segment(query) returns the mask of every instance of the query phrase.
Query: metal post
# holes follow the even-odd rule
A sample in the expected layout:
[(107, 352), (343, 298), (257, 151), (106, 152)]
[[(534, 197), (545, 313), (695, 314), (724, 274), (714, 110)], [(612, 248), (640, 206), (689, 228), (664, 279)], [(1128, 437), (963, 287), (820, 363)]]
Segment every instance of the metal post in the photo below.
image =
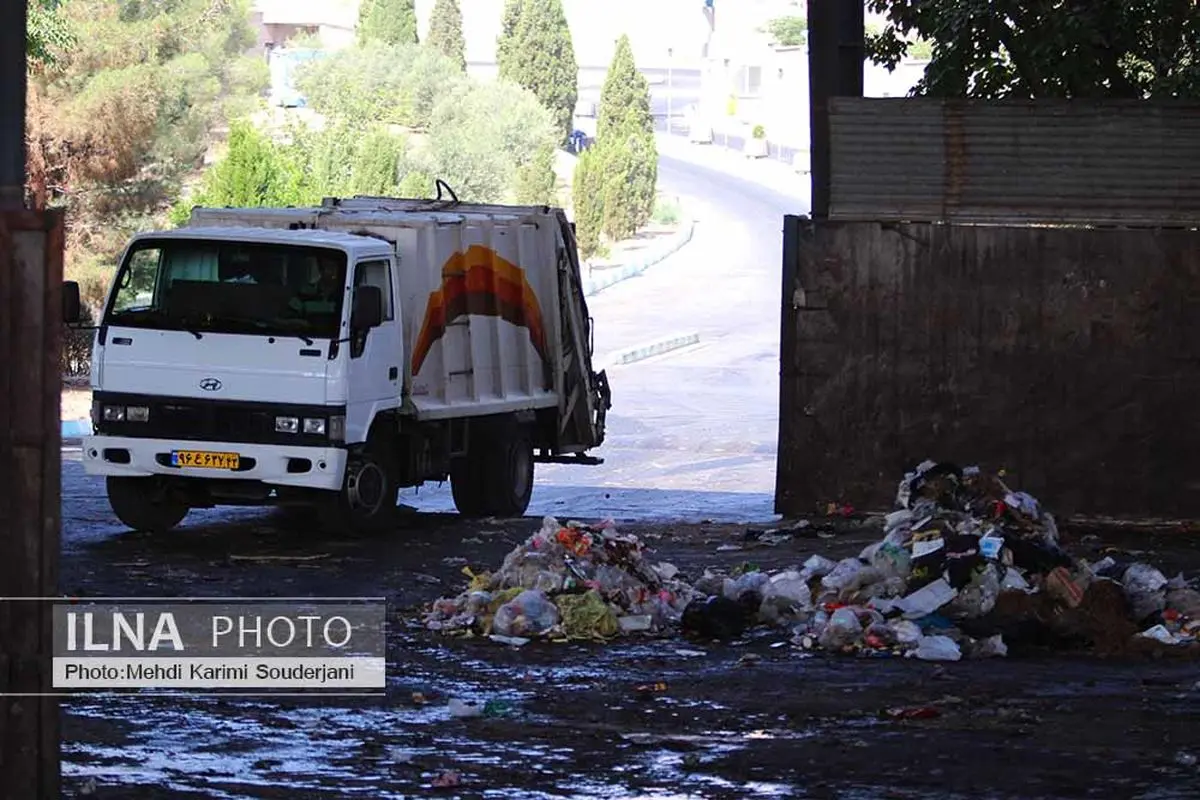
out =
[(59, 798), (59, 705), (52, 688), (52, 623), (50, 603), (12, 599), (56, 596), (61, 516), (61, 367), (63, 215), (61, 211), (0, 210), (0, 321), (0, 456), (0, 517), (5, 523), (0, 542), (0, 699), (0, 798)]
[[(6, 598), (56, 596), (61, 516), (61, 365), (63, 217), (60, 211), (36, 212), (24, 210), (25, 159), (24, 130), (26, 99), (26, 2), (0, 2), (0, 520), (5, 521), (0, 541), (0, 591)], [(48, 800), (60, 797), (59, 704), (52, 692), (52, 617), (49, 603), (0, 599), (0, 798)]]
[(26, 31), (27, 3), (23, 0), (16, 2), (0, 2), (0, 209), (22, 208), (24, 204), (25, 162), (24, 134), (26, 98)]
[(812, 219), (817, 220), (828, 219), (831, 187), (831, 149), (829, 119), (829, 98), (839, 96), (862, 96), (865, 24), (865, 8), (862, 3), (845, 0), (810, 0), (808, 4), (811, 174), (812, 190)]

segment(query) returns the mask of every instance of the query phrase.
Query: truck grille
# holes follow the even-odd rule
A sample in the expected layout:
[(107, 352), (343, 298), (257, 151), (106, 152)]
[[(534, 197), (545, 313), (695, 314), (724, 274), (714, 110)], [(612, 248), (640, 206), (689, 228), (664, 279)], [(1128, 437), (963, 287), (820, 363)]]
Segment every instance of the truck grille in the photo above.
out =
[[(94, 422), (97, 434), (188, 441), (218, 441), (261, 444), (283, 444), (319, 446), (330, 444), (326, 435), (275, 432), (275, 417), (324, 418), (345, 413), (344, 406), (320, 406), (207, 400), (96, 392), (94, 396)], [(149, 418), (147, 422), (105, 421), (100, 410), (104, 406), (141, 406), (149, 408)]]

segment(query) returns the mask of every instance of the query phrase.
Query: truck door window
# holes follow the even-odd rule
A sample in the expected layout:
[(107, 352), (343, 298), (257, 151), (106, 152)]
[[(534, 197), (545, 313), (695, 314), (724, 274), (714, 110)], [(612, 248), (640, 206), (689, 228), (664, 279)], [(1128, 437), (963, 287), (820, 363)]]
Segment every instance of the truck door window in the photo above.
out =
[(386, 260), (374, 260), (361, 262), (357, 265), (355, 275), (355, 286), (366, 285), (378, 287), (383, 295), (383, 320), (388, 321), (394, 320), (390, 263)]
[(155, 303), (155, 295), (162, 252), (156, 248), (146, 248), (134, 252), (130, 258), (129, 267), (118, 286), (112, 309), (118, 311), (151, 308)]

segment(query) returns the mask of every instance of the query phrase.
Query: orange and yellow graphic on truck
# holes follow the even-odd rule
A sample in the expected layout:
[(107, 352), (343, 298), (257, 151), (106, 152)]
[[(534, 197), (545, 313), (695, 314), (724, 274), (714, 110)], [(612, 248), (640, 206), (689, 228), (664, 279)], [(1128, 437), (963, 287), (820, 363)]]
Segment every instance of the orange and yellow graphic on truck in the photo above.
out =
[(462, 317), (473, 315), (496, 317), (526, 329), (532, 345), (545, 363), (549, 362), (544, 322), (536, 294), (526, 278), (524, 270), (500, 256), (492, 249), (479, 245), (472, 245), (464, 252), (456, 253), (443, 265), (441, 287), (430, 294), (422, 327), (414, 345), (412, 357), (412, 375), (417, 376), (434, 344), (442, 338), (450, 324)]

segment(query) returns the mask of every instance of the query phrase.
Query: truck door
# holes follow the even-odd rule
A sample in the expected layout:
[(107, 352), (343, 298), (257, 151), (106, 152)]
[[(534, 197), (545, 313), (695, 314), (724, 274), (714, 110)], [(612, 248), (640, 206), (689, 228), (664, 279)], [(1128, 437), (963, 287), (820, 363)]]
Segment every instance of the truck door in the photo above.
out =
[(361, 348), (357, 348), (351, 342), (348, 375), (347, 441), (363, 441), (376, 412), (399, 406), (403, 376), (403, 344), (396, 293), (393, 281), (394, 266), (391, 258), (359, 261), (354, 268), (353, 286), (368, 285), (378, 287), (383, 295), (383, 323), (378, 327), (370, 330)]

